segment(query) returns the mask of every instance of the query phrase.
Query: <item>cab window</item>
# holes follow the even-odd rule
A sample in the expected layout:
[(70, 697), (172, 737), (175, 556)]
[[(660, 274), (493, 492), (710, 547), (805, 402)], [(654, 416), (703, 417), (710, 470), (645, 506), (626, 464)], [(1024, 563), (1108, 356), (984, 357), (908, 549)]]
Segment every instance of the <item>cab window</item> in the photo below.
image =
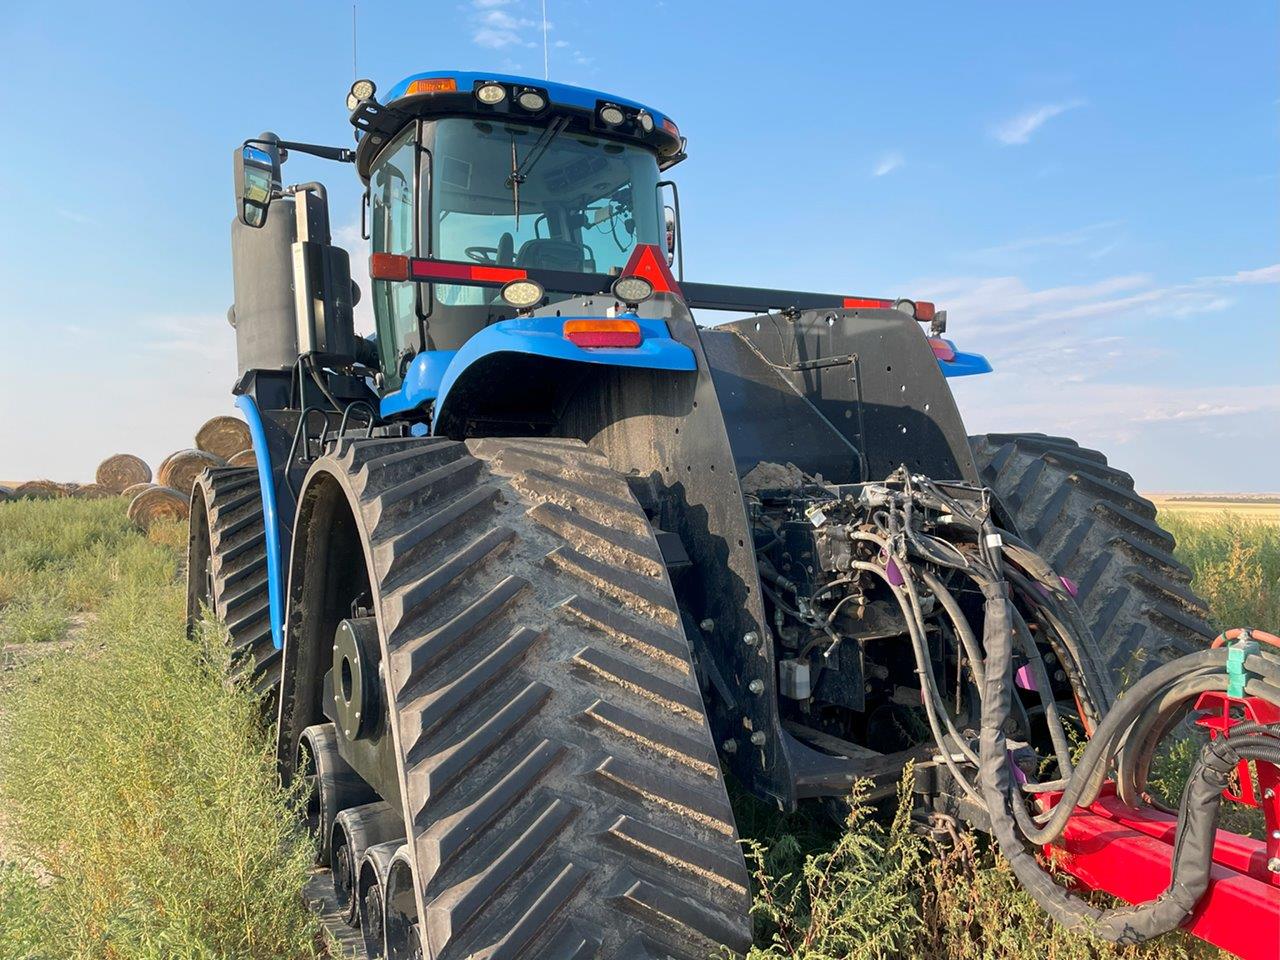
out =
[[(637, 243), (662, 244), (664, 224), (657, 186), (658, 172), (655, 154), (642, 147), (574, 133), (558, 133), (533, 125), (449, 118), (434, 124), (430, 235), (434, 256), (444, 259), (576, 273), (611, 273), (624, 266)], [(438, 307), (490, 304), (497, 298), (497, 290), (437, 283), (433, 293)]]
[[(413, 256), (415, 252), (414, 216), (415, 169), (417, 156), (416, 125), (411, 125), (386, 148), (371, 169), (370, 186), (371, 241), (373, 251)], [(393, 388), (401, 381), (404, 360), (419, 348), (419, 331), (416, 300), (416, 283), (409, 282), (373, 281), (372, 287), (379, 348), (385, 386)]]

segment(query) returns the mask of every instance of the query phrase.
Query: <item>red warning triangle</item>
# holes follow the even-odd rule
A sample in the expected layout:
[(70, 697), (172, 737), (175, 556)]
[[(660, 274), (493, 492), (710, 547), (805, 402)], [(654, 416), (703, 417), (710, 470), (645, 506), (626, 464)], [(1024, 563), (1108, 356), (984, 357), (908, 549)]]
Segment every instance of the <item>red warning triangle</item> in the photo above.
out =
[(682, 296), (679, 286), (658, 246), (651, 244), (641, 244), (636, 247), (622, 271), (622, 276), (636, 276), (646, 280), (653, 286), (654, 292), (671, 293), (678, 297)]

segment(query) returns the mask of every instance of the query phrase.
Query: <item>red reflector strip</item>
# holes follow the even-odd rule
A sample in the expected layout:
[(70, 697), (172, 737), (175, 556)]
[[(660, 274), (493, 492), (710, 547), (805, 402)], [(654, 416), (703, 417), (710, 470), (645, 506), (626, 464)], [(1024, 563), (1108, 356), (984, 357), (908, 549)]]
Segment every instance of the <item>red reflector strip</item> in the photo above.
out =
[(922, 301), (916, 301), (915, 306), (915, 319), (919, 321), (932, 321), (935, 316), (935, 306), (932, 302)]
[(370, 277), (375, 280), (396, 281), (406, 281), (409, 276), (410, 262), (408, 256), (386, 253), (373, 253), (370, 258)]
[(872, 309), (891, 308), (894, 302), (886, 299), (874, 298), (846, 297), (843, 301), (843, 308), (848, 309)]
[(636, 322), (627, 320), (570, 320), (564, 322), (563, 331), (564, 337), (577, 346), (583, 348), (634, 348), (640, 346), (642, 339), (640, 328)]
[(947, 341), (940, 338), (929, 338), (929, 343), (936, 358), (943, 361), (950, 362), (955, 360), (956, 353), (954, 347)]
[(528, 278), (524, 269), (461, 264), (451, 262), (426, 259), (416, 259), (411, 262), (411, 276), (416, 280), (447, 281), (451, 280), (468, 281), (473, 283), (499, 286), (514, 280)]

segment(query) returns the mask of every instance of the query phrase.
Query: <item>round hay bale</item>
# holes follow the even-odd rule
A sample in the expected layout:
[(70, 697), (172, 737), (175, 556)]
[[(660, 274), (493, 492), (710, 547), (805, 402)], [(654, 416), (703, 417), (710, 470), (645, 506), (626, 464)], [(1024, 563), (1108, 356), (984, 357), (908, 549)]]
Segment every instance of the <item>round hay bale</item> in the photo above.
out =
[(225, 462), (222, 458), (201, 450), (190, 449), (176, 452), (165, 459), (156, 472), (156, 481), (159, 486), (172, 488), (181, 492), (185, 497), (189, 496), (197, 476), (206, 468), (224, 466)]
[(0, 503), (13, 498), (13, 493), (12, 489), (6, 486), (0, 485)]
[(217, 416), (207, 421), (195, 434), (195, 444), (197, 449), (210, 453), (224, 460), (228, 460), (237, 453), (251, 447), (250, 433), (247, 425), (240, 418), (229, 416)]
[(19, 499), (52, 499), (64, 496), (63, 486), (51, 480), (35, 480), (22, 483), (14, 491), (14, 496)]
[(143, 530), (149, 530), (156, 522), (166, 520), (185, 520), (189, 514), (189, 496), (182, 494), (179, 490), (168, 487), (153, 485), (134, 496), (128, 508), (128, 518)]
[(131, 485), (123, 490), (120, 495), (131, 500), (137, 495), (137, 494), (155, 485), (149, 482), (144, 482)]
[(78, 486), (70, 495), (78, 499), (102, 499), (117, 496), (119, 492), (96, 482)]
[(95, 478), (97, 483), (116, 493), (120, 493), (130, 486), (151, 481), (152, 475), (150, 468), (142, 459), (131, 454), (117, 454), (107, 458), (101, 462), (97, 469)]
[(235, 467), (256, 467), (256, 456), (252, 448), (242, 450), (227, 459), (228, 466)]
[(82, 485), (76, 482), (65, 482), (57, 484), (63, 497), (69, 497), (74, 496), (76, 492)]

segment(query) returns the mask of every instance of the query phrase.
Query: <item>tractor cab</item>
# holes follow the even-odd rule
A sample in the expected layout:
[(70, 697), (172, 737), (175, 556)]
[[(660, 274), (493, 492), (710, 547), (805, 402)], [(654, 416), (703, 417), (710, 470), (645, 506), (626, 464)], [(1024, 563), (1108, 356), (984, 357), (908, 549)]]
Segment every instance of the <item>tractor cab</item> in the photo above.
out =
[(349, 104), (358, 138), (355, 163), (366, 188), (372, 253), (453, 262), (461, 280), (492, 279), (494, 285), (374, 279), (372, 292), (384, 386), (395, 390), (419, 352), (456, 350), (491, 323), (514, 316), (517, 309), (500, 295), (501, 279), (516, 272), (536, 271), (545, 289), (534, 306), (572, 297), (580, 275), (618, 275), (639, 245), (656, 245), (673, 252), (674, 230), (669, 233), (660, 173), (683, 158), (682, 141), (673, 122), (647, 107), (595, 91), (515, 77), (458, 73), (415, 75), (396, 85), (383, 105), (375, 100), (372, 82), (357, 82)]

